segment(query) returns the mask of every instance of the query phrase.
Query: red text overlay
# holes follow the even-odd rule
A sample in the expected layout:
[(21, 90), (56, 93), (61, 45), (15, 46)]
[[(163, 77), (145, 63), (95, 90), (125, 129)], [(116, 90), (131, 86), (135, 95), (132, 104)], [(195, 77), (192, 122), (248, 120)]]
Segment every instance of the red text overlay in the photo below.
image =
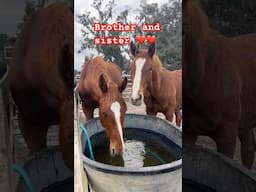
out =
[[(135, 24), (128, 24), (119, 22), (117, 23), (108, 24), (104, 24), (97, 22), (95, 22), (93, 27), (94, 31), (99, 32), (108, 31), (108, 32), (112, 31), (123, 32), (134, 32), (137, 30), (138, 26)], [(100, 37), (95, 37), (93, 42), (94, 42), (95, 45), (125, 45), (130, 44), (131, 39), (129, 38), (131, 37), (115, 37), (117, 36), (109, 37), (102, 36)], [(141, 31), (144, 32), (160, 32), (161, 30), (161, 24), (158, 22), (154, 23), (148, 24), (142, 24), (141, 27)]]
[(126, 45), (130, 44), (130, 37), (95, 37), (94, 40), (94, 44), (97, 45)]

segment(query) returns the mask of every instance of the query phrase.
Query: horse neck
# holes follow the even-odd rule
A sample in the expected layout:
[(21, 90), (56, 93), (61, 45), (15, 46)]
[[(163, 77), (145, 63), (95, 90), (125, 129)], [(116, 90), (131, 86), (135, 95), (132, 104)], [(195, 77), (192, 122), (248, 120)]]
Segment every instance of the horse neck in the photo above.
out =
[(185, 62), (186, 69), (189, 73), (190, 83), (191, 84), (198, 86), (203, 80), (205, 73), (205, 69), (206, 51), (207, 51), (205, 47), (208, 40), (209, 36), (210, 29), (208, 23), (208, 19), (204, 12), (203, 11), (199, 6), (197, 2), (193, 2), (191, 1), (193, 8), (194, 12), (189, 16), (193, 19), (191, 19), (189, 24), (190, 28), (186, 34), (185, 39), (183, 57), (184, 58), (185, 58), (184, 64)]
[(189, 1), (186, 8), (185, 9), (185, 17), (188, 17), (189, 19), (187, 24), (189, 27), (190, 34), (195, 38), (202, 40), (206, 37), (209, 30), (209, 23), (207, 15), (201, 7), (199, 2), (197, 1)]
[(151, 94), (154, 95), (158, 93), (159, 93), (159, 92), (161, 88), (161, 79), (162, 75), (161, 75), (163, 71), (163, 67), (161, 66), (156, 66), (152, 67), (152, 77), (151, 90)]

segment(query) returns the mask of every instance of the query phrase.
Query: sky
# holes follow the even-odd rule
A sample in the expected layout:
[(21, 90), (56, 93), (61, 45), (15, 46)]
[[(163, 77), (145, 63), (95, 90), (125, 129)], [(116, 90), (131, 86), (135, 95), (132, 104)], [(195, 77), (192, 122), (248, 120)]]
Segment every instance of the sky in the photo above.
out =
[[(25, 2), (29, 0), (0, 0), (0, 34), (7, 34), (10, 36), (15, 36), (17, 30), (17, 26), (20, 22), (25, 13), (24, 11), (25, 7)], [(56, 1), (54, 0), (49, 0), (49, 3)], [(86, 1), (84, 0), (83, 0), (84, 2)]]
[[(8, 34), (10, 36), (14, 36), (16, 33), (18, 24), (21, 20), (24, 14), (25, 2), (28, 0), (0, 0), (0, 27), (0, 33)], [(97, 11), (91, 7), (93, 0), (74, 0), (75, 6), (75, 10), (74, 17), (75, 15), (74, 32), (75, 64), (75, 69), (80, 69), (83, 64), (84, 58), (86, 55), (90, 55), (90, 52), (84, 51), (79, 54), (77, 52), (81, 46), (82, 37), (81, 33), (82, 25), (77, 22), (76, 15), (80, 15), (86, 10), (91, 12), (91, 15), (97, 16)], [(129, 11), (128, 20), (132, 21), (138, 13), (140, 2), (139, 0), (131, 0), (127, 1), (121, 0), (116, 0), (117, 5), (114, 9), (113, 15), (118, 15), (122, 10), (128, 9)], [(168, 0), (147, 0), (147, 3), (153, 3), (157, 2), (160, 5), (164, 3), (168, 2)], [(107, 0), (103, 1), (107, 3)]]
[(16, 28), (18, 24), (22, 18), (24, 14), (25, 0), (1, 0), (0, 3), (0, 34), (4, 33), (5, 34), (9, 34), (7, 35), (12, 36), (16, 34)]
[[(83, 51), (80, 53), (78, 53), (78, 49), (79, 51), (81, 47), (82, 35), (81, 30), (83, 27), (79, 22), (78, 24), (76, 15), (80, 15), (86, 11), (90, 11), (92, 15), (97, 17), (97, 11), (93, 8), (91, 6), (93, 0), (86, 0), (88, 1), (82, 0), (75, 0), (75, 11), (74, 36), (75, 64), (75, 69), (81, 70), (85, 56), (89, 56), (92, 52), (93, 51)], [(132, 21), (138, 13), (140, 2), (139, 0), (131, 0), (127, 1), (121, 0), (116, 0), (117, 5), (114, 9), (113, 15), (117, 15), (122, 11), (126, 9), (130, 10), (129, 11), (128, 17), (128, 21)], [(156, 2), (160, 5), (168, 2), (168, 0), (147, 0), (147, 3), (156, 3)], [(103, 1), (106, 2), (108, 1)]]

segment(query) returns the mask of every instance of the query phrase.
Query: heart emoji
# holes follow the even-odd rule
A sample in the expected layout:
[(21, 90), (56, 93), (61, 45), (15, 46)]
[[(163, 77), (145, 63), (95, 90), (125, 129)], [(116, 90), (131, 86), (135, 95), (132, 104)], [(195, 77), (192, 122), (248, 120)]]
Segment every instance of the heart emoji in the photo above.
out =
[(153, 44), (154, 43), (156, 39), (155, 35), (150, 36), (149, 34), (147, 37), (147, 40), (149, 44)]
[(145, 36), (138, 35), (137, 37), (136, 35), (136, 38), (139, 44), (143, 44), (145, 40)]

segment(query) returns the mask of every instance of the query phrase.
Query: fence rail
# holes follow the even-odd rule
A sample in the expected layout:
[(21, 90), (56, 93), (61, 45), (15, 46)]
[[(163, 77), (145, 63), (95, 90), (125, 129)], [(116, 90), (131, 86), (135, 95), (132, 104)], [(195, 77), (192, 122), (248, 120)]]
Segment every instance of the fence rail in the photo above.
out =
[(123, 93), (123, 96), (126, 101), (128, 101), (130, 96), (132, 87), (132, 83), (131, 76), (127, 74), (128, 75), (123, 75), (123, 77), (127, 77), (128, 81), (126, 88)]

